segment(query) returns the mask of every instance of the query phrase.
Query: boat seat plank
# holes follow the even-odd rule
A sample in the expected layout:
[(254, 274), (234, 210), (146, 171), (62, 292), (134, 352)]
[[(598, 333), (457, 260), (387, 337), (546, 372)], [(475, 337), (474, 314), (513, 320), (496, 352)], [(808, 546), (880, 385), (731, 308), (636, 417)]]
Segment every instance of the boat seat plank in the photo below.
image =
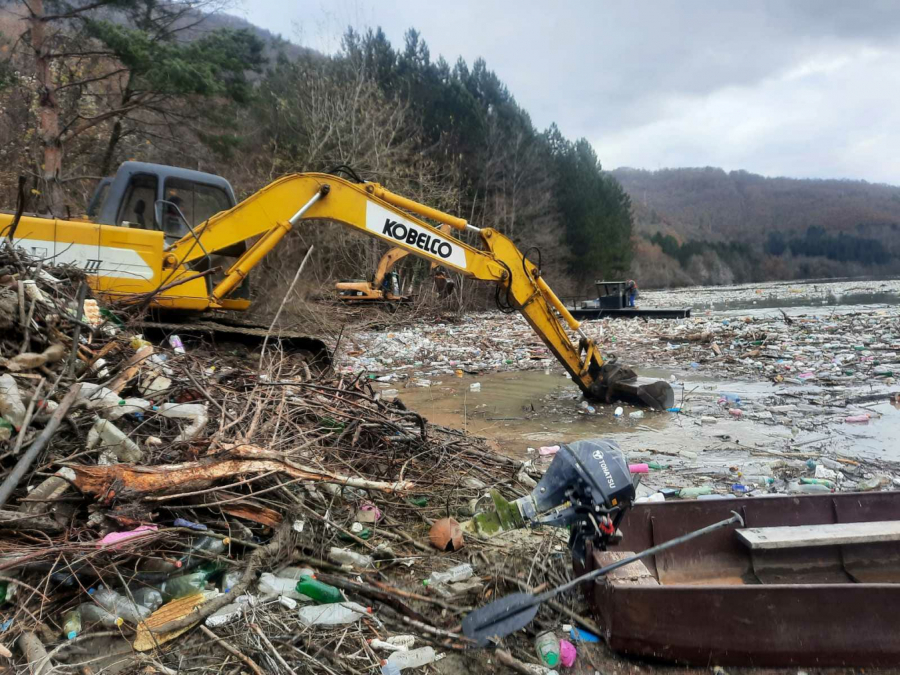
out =
[(751, 528), (737, 530), (737, 537), (752, 550), (764, 550), (794, 548), (817, 546), (831, 546), (900, 541), (900, 521), (874, 521), (868, 522)]

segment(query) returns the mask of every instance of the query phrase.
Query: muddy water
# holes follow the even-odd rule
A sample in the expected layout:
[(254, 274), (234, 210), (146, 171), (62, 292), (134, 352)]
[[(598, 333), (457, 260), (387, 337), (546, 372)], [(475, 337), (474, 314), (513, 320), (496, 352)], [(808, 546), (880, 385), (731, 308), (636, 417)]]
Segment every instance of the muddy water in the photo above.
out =
[[(580, 390), (560, 371), (552, 368), (549, 376), (542, 371), (507, 372), (447, 378), (428, 387), (410, 387), (401, 391), (400, 397), (406, 405), (435, 423), (464, 430), (493, 440), (505, 454), (525, 459), (535, 456), (527, 449), (588, 438), (612, 437), (633, 457), (648, 451), (677, 454), (681, 452), (711, 452), (705, 458), (711, 459), (723, 453), (732, 460), (748, 446), (767, 444), (790, 437), (788, 430), (747, 421), (727, 420), (714, 425), (701, 425), (685, 416), (664, 412), (643, 411), (643, 418), (635, 419), (629, 415), (639, 409), (625, 406), (622, 418), (614, 417), (614, 406), (596, 405), (594, 413), (584, 409)], [(692, 401), (713, 401), (724, 391), (735, 393), (747, 401), (762, 394), (767, 385), (745, 382), (724, 383), (698, 378), (673, 385), (677, 402), (684, 400), (683, 393)], [(667, 378), (670, 373), (660, 370), (640, 371), (641, 376)], [(482, 386), (480, 392), (471, 392), (470, 385), (477, 382)]]

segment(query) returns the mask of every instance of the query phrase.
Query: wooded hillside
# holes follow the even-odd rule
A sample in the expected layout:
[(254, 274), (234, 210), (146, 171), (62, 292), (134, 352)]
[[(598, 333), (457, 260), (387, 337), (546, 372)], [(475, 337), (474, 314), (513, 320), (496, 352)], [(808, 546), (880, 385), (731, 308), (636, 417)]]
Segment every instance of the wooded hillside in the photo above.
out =
[(768, 178), (743, 171), (728, 172), (709, 167), (647, 171), (624, 168), (612, 172), (633, 199), (637, 245), (636, 266), (646, 271), (645, 283), (720, 283), (780, 279), (900, 273), (897, 258), (900, 251), (900, 187), (849, 180), (803, 180), (784, 178)]

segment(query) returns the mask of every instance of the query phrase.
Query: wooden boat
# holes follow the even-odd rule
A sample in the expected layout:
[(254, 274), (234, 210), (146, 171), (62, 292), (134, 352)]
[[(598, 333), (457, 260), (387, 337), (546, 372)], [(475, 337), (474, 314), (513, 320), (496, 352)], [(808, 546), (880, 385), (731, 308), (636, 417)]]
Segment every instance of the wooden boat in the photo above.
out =
[(641, 657), (696, 665), (785, 666), (897, 666), (900, 661), (900, 491), (689, 501), (637, 505), (622, 519), (623, 542), (606, 552), (588, 551), (588, 571), (728, 517), (733, 509), (744, 518), (746, 528), (725, 528), (614, 572), (610, 577), (585, 586), (587, 598), (612, 650)]

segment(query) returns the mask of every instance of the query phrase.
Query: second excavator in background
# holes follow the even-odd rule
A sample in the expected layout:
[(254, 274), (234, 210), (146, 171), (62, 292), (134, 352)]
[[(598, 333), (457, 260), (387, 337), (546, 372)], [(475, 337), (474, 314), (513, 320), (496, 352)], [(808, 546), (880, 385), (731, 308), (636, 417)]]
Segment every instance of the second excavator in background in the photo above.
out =
[[(120, 168), (98, 210), (116, 215), (111, 224), (30, 216), (0, 214), (0, 236), (33, 256), (71, 263), (84, 269), (93, 291), (111, 304), (124, 303), (184, 314), (247, 310), (252, 302), (246, 292), (248, 276), (293, 228), (304, 222), (311, 228), (307, 235), (315, 242), (322, 221), (339, 223), (464, 276), (493, 283), (499, 311), (521, 314), (587, 397), (608, 402), (618, 399), (659, 409), (672, 408), (675, 395), (667, 382), (641, 383), (633, 370), (603, 357), (600, 350), (545, 281), (540, 266), (523, 254), (509, 238), (493, 228), (477, 228), (462, 219), (395, 194), (376, 183), (344, 179), (332, 174), (306, 173), (282, 177), (233, 206), (220, 178), (195, 173), (187, 183), (169, 167), (145, 164)], [(443, 225), (477, 238), (479, 248), (440, 230)], [(117, 205), (109, 201), (116, 192), (123, 197)]]
[[(347, 303), (374, 304), (408, 303), (414, 298), (411, 292), (406, 292), (400, 277), (395, 268), (398, 262), (409, 255), (410, 251), (395, 246), (387, 251), (380, 260), (374, 274), (370, 280), (344, 280), (334, 284), (340, 300)], [(431, 274), (439, 297), (449, 297), (455, 289), (455, 283), (444, 268), (435, 262), (431, 262)], [(442, 230), (449, 234), (449, 227), (443, 226)]]

